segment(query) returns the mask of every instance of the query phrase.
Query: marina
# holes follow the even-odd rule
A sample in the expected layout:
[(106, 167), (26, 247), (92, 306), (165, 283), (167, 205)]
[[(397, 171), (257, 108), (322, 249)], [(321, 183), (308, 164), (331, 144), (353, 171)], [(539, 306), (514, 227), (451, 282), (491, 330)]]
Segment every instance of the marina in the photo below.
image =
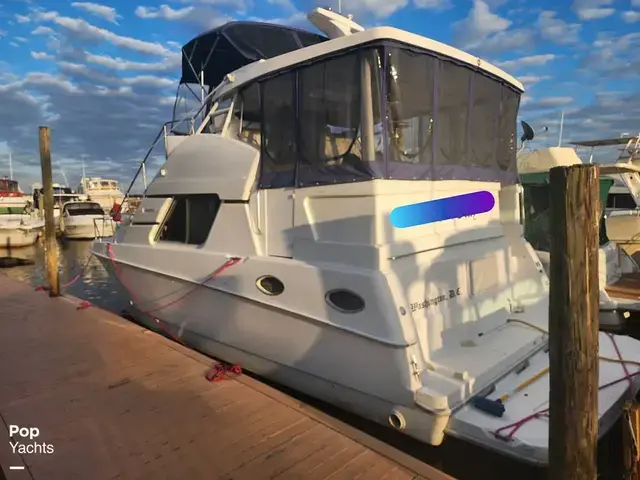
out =
[[(0, 180), (0, 268), (3, 384), (0, 388), (0, 411), (11, 452), (0, 448), (0, 464), (7, 479), (26, 471), (33, 478), (307, 478), (469, 479), (478, 477), (564, 480), (639, 479), (640, 467), (640, 272), (633, 231), (625, 231), (617, 220), (640, 212), (640, 136), (562, 144), (563, 111), (557, 148), (539, 145), (531, 124), (517, 119), (525, 86), (502, 68), (461, 50), (395, 27), (365, 27), (329, 8), (314, 8), (306, 16), (315, 31), (252, 21), (230, 21), (182, 44), (181, 75), (171, 117), (162, 125), (124, 193), (115, 179), (85, 176), (84, 155), (79, 192), (53, 182), (50, 127), (38, 127), (42, 182), (25, 195), (12, 175)], [(574, 146), (625, 146), (615, 163), (599, 164), (579, 158)], [(146, 173), (157, 145), (164, 149), (162, 162), (150, 183)], [(633, 199), (627, 211), (616, 198), (622, 193)], [(143, 193), (131, 193), (141, 178)]]

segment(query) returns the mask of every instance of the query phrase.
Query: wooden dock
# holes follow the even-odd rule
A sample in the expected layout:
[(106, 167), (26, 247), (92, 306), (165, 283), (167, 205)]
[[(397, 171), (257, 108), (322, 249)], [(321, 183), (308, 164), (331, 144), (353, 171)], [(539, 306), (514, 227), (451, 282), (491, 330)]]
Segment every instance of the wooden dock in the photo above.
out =
[[(78, 311), (78, 300), (52, 297), (0, 274), (0, 414), (1, 418), (0, 463), (7, 479), (65, 480), (76, 479), (236, 479), (389, 479), (445, 480), (453, 478), (378, 440), (340, 422), (246, 375), (218, 382), (209, 382), (203, 377), (213, 362), (208, 358), (108, 312), (93, 307)], [(45, 443), (54, 449), (53, 453), (14, 454), (10, 442), (28, 445)], [(9, 436), (10, 425), (40, 430), (33, 439)]]

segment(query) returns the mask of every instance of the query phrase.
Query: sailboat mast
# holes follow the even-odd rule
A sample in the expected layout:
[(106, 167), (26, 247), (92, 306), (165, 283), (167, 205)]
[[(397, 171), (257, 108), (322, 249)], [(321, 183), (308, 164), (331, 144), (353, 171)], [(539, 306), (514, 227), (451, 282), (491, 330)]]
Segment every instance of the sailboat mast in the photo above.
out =
[(559, 134), (558, 147), (561, 147), (562, 141), (563, 132), (564, 114), (564, 110), (562, 110), (561, 115), (560, 127)]
[(85, 154), (81, 155), (82, 171), (82, 182), (81, 180), (82, 188), (82, 193), (85, 193), (85, 165), (84, 160)]
[(338, 13), (342, 14), (341, 13), (342, 0), (338, 0)]
[(10, 179), (13, 180), (12, 162), (12, 153), (13, 152), (9, 151), (9, 165)]

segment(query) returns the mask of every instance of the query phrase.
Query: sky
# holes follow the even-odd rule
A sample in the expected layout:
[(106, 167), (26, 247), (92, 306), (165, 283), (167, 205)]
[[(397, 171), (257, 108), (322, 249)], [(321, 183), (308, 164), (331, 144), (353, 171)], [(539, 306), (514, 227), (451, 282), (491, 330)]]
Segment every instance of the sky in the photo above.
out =
[[(164, 122), (170, 120), (180, 69), (180, 47), (199, 33), (232, 20), (259, 20), (313, 29), (306, 19), (306, 12), (317, 5), (337, 8), (338, 0), (166, 0), (162, 3), (151, 0), (109, 0), (105, 3), (40, 0), (0, 0), (0, 176), (9, 174), (8, 152), (12, 151), (13, 173), (24, 191), (30, 191), (31, 184), (40, 180), (38, 145), (38, 126), (50, 126), (54, 180), (76, 188), (81, 177), (83, 160), (87, 176), (108, 176), (128, 185), (146, 151)], [(389, 25), (453, 45), (492, 63), (518, 78), (526, 87), (518, 117), (534, 126), (538, 138), (530, 146), (552, 146), (558, 143), (561, 112), (564, 111), (563, 141), (618, 137), (623, 133), (640, 134), (640, 0), (342, 0), (342, 12), (366, 27)], [(162, 163), (162, 148), (155, 150), (149, 174)], [(613, 153), (609, 151), (595, 159), (606, 162)]]

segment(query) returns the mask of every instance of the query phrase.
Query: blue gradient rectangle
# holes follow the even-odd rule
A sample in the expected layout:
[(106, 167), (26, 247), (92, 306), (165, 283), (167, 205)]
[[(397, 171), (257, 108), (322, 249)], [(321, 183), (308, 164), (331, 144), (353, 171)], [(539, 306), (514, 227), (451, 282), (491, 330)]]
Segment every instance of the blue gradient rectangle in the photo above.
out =
[(484, 213), (491, 211), (495, 205), (495, 199), (492, 193), (485, 191), (479, 191), (471, 193), (465, 194), (424, 202), (397, 207), (391, 212), (390, 219), (393, 226), (397, 228), (405, 228), (473, 215)]

